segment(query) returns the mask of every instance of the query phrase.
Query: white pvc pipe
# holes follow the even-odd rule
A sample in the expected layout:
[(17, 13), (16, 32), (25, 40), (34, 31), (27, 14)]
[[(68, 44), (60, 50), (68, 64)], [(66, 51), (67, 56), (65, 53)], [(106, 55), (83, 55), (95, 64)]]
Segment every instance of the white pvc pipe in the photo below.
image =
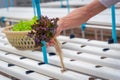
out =
[(2, 75), (0, 75), (0, 80), (13, 80), (9, 78)]
[(85, 38), (85, 31), (82, 31), (82, 38)]
[[(0, 60), (0, 71), (1, 71), (7, 74), (15, 77), (22, 80), (48, 80), (52, 78), (50, 78), (45, 76), (37, 73), (35, 72), (27, 75), (25, 72), (29, 70), (16, 66), (8, 67), (8, 63)], [(8, 80), (6, 79), (1, 79), (0, 77), (0, 80)]]
[[(98, 67), (98, 69), (94, 67), (96, 66), (94, 65), (89, 63), (83, 62), (85, 61), (80, 61), (70, 62), (69, 59), (65, 58), (64, 59), (65, 67), (66, 67), (73, 70), (82, 72), (88, 74), (100, 77), (105, 78), (112, 78), (110, 77), (114, 78), (118, 78), (116, 76), (120, 77), (119, 76), (119, 74), (118, 76), (119, 70), (118, 73), (116, 74), (112, 74), (118, 70), (112, 70), (111, 68), (103, 67), (99, 69)], [(29, 56), (29, 58), (37, 59), (38, 60), (42, 60), (42, 54), (41, 53), (36, 51), (35, 52), (27, 51), (22, 52), (24, 51), (17, 51), (19, 50), (16, 51), (11, 48), (12, 49), (7, 49), (9, 48), (5, 49), (9, 51), (11, 50), (12, 53), (24, 56)], [(49, 62), (52, 64), (57, 65), (61, 65), (57, 63), (59, 63), (58, 59), (59, 60), (57, 56), (53, 56), (51, 57), (47, 57), (49, 58)], [(110, 71), (114, 71), (110, 73), (111, 72), (107, 72), (109, 70)], [(73, 58), (74, 59), (75, 59), (74, 55)], [(105, 70), (108, 69), (107, 71)], [(92, 74), (91, 72), (92, 70)], [(101, 70), (102, 69), (104, 70)]]
[(103, 42), (104, 38), (104, 33), (103, 29), (100, 30), (101, 35), (101, 39)]
[(97, 29), (94, 30), (95, 40), (99, 40), (98, 39)]
[(89, 54), (99, 55), (112, 58), (116, 59), (120, 59), (120, 53), (119, 55), (120, 51), (113, 50), (103, 51), (104, 48), (102, 48), (91, 46), (86, 46), (82, 48), (81, 49), (82, 44), (77, 44), (68, 42), (68, 43), (65, 44), (61, 47), (63, 48), (73, 50), (84, 52), (88, 53)]
[[(65, 79), (72, 80), (79, 80), (81, 77), (82, 80), (82, 77), (81, 76), (81, 74), (67, 70), (64, 74), (62, 73), (61, 72), (59, 67), (58, 69), (58, 67), (47, 64), (42, 65), (38, 65), (39, 62), (31, 59), (26, 59), (20, 60), (19, 58), (21, 57), (16, 55), (11, 54), (7, 55), (7, 56), (3, 54), (1, 54), (0, 57), (0, 59), (8, 62), (13, 63), (19, 66), (23, 67), (27, 69), (33, 70), (37, 72), (45, 75), (50, 76), (54, 78), (56, 78), (62, 80), (67, 80)], [(84, 79), (83, 80), (88, 80), (89, 77), (86, 77), (84, 75), (82, 75)]]
[(63, 41), (65, 41), (73, 43), (81, 44), (86, 45), (99, 47), (104, 48), (109, 48), (114, 49), (119, 51), (120, 49), (120, 44), (119, 43), (115, 44), (108, 44), (108, 42), (95, 40), (84, 39), (82, 38), (75, 38), (71, 39), (67, 36), (60, 36), (59, 35), (58, 40)]

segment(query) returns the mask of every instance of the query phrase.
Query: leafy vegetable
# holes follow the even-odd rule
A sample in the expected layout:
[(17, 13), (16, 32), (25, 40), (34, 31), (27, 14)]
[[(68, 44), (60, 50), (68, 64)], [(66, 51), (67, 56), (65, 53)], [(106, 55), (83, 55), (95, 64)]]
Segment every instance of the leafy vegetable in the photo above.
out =
[(22, 20), (18, 23), (13, 26), (12, 31), (22, 31), (31, 30), (31, 24), (32, 26), (35, 22), (36, 24), (37, 17), (36, 16), (31, 19), (33, 20), (28, 21), (24, 21)]
[(43, 41), (49, 42), (52, 38), (53, 38), (56, 51), (57, 52), (59, 56), (62, 69), (61, 71), (64, 72), (65, 70), (64, 64), (63, 60), (62, 51), (59, 44), (58, 40), (54, 37), (57, 26), (57, 24), (58, 18), (49, 19), (46, 15), (46, 17), (42, 16), (39, 21), (38, 19), (36, 22), (36, 23), (31, 26), (32, 29), (30, 33), (28, 33), (28, 36), (34, 39), (35, 43), (35, 47), (40, 47), (38, 46), (42, 47), (44, 45), (40, 42)]
[(43, 16), (39, 19), (41, 20), (37, 20), (36, 23), (31, 26), (32, 29), (30, 33), (28, 33), (28, 36), (34, 39), (35, 43), (35, 47), (37, 47), (42, 46), (41, 40), (42, 41), (50, 42), (48, 41), (52, 40), (50, 39), (54, 37), (55, 31), (57, 27), (57, 24), (58, 18), (49, 19), (46, 15), (45, 17)]

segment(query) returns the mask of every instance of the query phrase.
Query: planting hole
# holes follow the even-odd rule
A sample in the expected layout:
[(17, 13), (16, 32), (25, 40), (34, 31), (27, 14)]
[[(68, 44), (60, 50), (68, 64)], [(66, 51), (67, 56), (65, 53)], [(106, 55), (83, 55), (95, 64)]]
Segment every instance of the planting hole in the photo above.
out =
[(77, 54), (82, 54), (82, 52), (77, 52)]
[(4, 54), (7, 55), (12, 54), (8, 52), (6, 53)]
[(53, 52), (49, 52), (49, 56), (55, 56), (57, 54)]
[(51, 80), (59, 80), (54, 78), (52, 79), (48, 79)]
[(107, 51), (111, 49), (108, 48), (104, 48), (103, 51)]
[(67, 43), (68, 42), (64, 42), (62, 43), (63, 45)]
[(87, 45), (81, 45), (80, 47), (82, 48), (86, 46)]
[(24, 73), (28, 74), (33, 73), (35, 71), (31, 70), (29, 70)]
[(103, 66), (98, 65), (94, 66), (97, 68), (101, 68)]
[(15, 66), (15, 64), (8, 64), (8, 68), (9, 67)]
[(4, 45), (8, 45), (8, 43), (4, 43)]
[(108, 57), (101, 56), (103, 57), (99, 57), (102, 59), (106, 59)]
[(39, 62), (41, 63), (38, 63), (38, 65), (42, 65), (46, 63), (43, 62)]
[(88, 39), (88, 41), (91, 41), (91, 39)]
[(89, 80), (95, 80), (95, 78), (94, 77), (90, 77)]
[(75, 59), (71, 59), (70, 61), (75, 61)]

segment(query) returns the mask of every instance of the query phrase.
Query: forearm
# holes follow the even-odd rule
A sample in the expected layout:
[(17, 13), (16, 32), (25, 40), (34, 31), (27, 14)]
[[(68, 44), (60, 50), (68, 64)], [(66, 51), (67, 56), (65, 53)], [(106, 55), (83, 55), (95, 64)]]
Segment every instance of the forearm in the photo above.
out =
[(63, 29), (64, 30), (77, 27), (81, 25), (83, 23), (90, 19), (92, 17), (104, 10), (107, 8), (101, 4), (98, 0), (94, 0), (94, 1), (86, 6), (78, 8), (70, 13), (68, 15), (61, 19), (61, 21)]
[[(88, 19), (96, 15), (106, 9), (106, 7), (97, 0), (94, 0), (93, 2), (86, 6), (84, 7), (87, 9), (86, 13), (87, 17), (86, 18)], [(88, 13), (88, 14), (87, 15), (87, 13)]]

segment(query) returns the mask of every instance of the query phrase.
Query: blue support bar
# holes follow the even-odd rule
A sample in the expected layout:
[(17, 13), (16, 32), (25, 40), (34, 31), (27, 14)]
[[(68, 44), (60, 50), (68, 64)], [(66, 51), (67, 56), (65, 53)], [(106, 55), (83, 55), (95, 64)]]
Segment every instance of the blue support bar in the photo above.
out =
[[(48, 61), (46, 48), (46, 42), (44, 41), (40, 42), (43, 44), (42, 50), (44, 59), (45, 64), (48, 64)], [(37, 12), (38, 19), (42, 18), (41, 17), (41, 11), (40, 4), (40, 0), (35, 0), (35, 4)]]
[(46, 49), (46, 42), (44, 41), (42, 41), (43, 46), (42, 49), (44, 60), (45, 64), (48, 64), (48, 61)]
[(6, 8), (8, 12), (8, 6), (9, 8), (8, 4), (8, 0), (6, 0)]
[(116, 23), (115, 12), (115, 8), (114, 4), (111, 8), (112, 18), (112, 38), (114, 41), (114, 43), (117, 43), (117, 39), (116, 28)]
[(12, 0), (10, 0), (10, 7), (14, 7), (14, 1)]
[(40, 0), (35, 0), (35, 4), (37, 12), (38, 19), (40, 19), (41, 15), (40, 4)]
[(83, 23), (81, 26), (82, 31), (84, 31), (86, 27), (86, 23)]
[(67, 1), (67, 8), (69, 14), (70, 10), (69, 0), (65, 0)]
[(34, 16), (36, 16), (36, 9), (35, 2), (36, 1), (32, 0), (32, 5), (34, 13)]
[(1, 17), (1, 19), (0, 19), (3, 24), (5, 21), (5, 17)]
[[(0, 7), (1, 9), (3, 6), (3, 4), (1, 4)], [(4, 0), (1, 1), (3, 2)]]
[(60, 6), (62, 9), (63, 7), (63, 0), (60, 0), (61, 5)]

